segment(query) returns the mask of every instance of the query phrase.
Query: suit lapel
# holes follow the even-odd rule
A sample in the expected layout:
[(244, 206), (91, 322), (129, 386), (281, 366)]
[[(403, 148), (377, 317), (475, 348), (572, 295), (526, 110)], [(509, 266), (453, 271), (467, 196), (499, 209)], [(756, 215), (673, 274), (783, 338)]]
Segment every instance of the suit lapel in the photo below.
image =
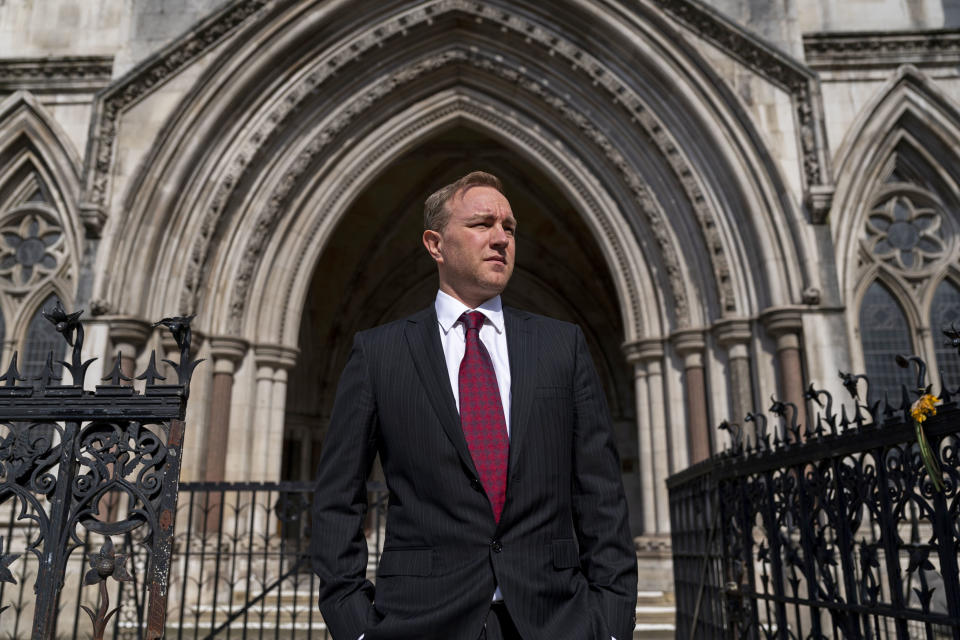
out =
[(444, 430), (464, 463), (477, 478), (478, 475), (461, 428), (459, 415), (453, 395), (440, 340), (438, 323), (435, 308), (431, 307), (409, 318), (405, 330), (405, 336), (411, 355), (425, 391)]
[[(505, 308), (504, 313), (511, 381), (511, 403), (509, 469), (511, 474), (516, 465), (523, 438), (528, 424), (533, 401), (537, 360), (536, 334), (532, 329), (529, 314), (510, 308)], [(509, 499), (510, 485), (508, 480), (507, 490)]]

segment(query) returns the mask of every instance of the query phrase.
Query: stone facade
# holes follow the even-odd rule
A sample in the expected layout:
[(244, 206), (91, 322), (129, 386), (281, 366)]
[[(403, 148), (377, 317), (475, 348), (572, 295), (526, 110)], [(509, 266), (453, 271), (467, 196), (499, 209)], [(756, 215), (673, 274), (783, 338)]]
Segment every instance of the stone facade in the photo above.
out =
[(602, 0), (514, 1), (151, 0), (7, 0), (0, 5), (0, 298), (4, 357), (39, 340), (29, 329), (39, 307), (54, 294), (93, 318), (87, 346), (103, 363), (118, 351), (132, 361), (153, 349), (171, 349), (149, 322), (164, 316), (196, 313), (199, 355), (211, 361), (195, 377), (183, 474), (189, 480), (309, 479), (322, 441), (336, 383), (354, 332), (427, 305), (435, 289), (433, 266), (419, 246), (419, 209), (427, 192), (474, 167), (503, 176), (520, 223), (517, 273), (506, 302), (577, 322), (585, 328), (615, 419), (634, 531), (645, 554), (663, 551), (670, 531), (665, 478), (723, 446), (715, 425), (763, 406), (772, 394), (803, 406), (802, 384), (811, 379), (839, 393), (838, 370), (870, 370), (885, 347), (864, 339), (861, 323), (905, 338), (899, 344), (936, 363), (938, 322), (960, 318), (960, 161), (958, 1), (643, 0), (625, 5)]

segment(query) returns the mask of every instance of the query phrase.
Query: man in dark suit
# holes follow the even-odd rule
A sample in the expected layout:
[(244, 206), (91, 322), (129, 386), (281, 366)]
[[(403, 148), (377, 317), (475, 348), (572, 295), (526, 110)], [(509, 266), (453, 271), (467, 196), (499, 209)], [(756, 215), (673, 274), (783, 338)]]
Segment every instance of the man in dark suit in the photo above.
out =
[[(581, 330), (575, 325), (500, 306), (500, 298), (514, 267), (516, 221), (496, 176), (476, 171), (434, 193), (426, 202), (423, 243), (438, 267), (439, 291), (434, 305), (413, 316), (357, 334), (341, 378), (321, 458), (313, 510), (312, 557), (320, 582), (319, 607), (335, 640), (607, 640), (632, 638), (637, 585), (636, 558), (629, 534), (626, 505), (608, 409)], [(367, 507), (365, 483), (378, 452), (389, 492), (385, 542), (374, 585), (365, 579), (367, 544), (361, 529)]]

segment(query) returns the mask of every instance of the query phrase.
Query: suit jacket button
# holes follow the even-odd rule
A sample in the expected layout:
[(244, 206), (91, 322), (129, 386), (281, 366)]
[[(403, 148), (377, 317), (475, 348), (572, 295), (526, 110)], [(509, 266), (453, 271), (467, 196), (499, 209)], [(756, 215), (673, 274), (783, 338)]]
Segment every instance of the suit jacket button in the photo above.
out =
[(491, 543), (491, 547), (494, 552), (498, 553), (502, 551), (502, 543), (498, 540), (493, 540)]
[(470, 483), (472, 489), (478, 492), (482, 492), (483, 490), (482, 483), (476, 478), (472, 478)]

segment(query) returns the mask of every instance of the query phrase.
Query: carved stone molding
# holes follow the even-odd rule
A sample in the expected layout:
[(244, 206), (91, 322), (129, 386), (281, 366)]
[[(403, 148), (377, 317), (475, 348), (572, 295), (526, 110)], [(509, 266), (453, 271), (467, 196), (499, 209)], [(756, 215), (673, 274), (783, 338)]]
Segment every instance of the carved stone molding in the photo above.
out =
[[(315, 63), (312, 72), (303, 74), (301, 83), (288, 89), (285, 98), (276, 100), (275, 110), (241, 144), (228, 162), (230, 166), (218, 185), (191, 253), (180, 307), (189, 313), (195, 306), (210, 240), (221, 212), (255, 157), (304, 99), (315, 93), (326, 80), (375, 46), (382, 46), (388, 38), (406, 36), (418, 22), (429, 22), (448, 10), (466, 12), (476, 19), (496, 21), (501, 27), (545, 47), (550, 55), (563, 57), (577, 71), (589, 74), (593, 84), (606, 90), (611, 100), (626, 110), (661, 150), (685, 191), (701, 229), (715, 277), (718, 296), (723, 312), (735, 311), (735, 300), (728, 261), (712, 210), (705, 198), (699, 179), (667, 129), (644, 105), (641, 98), (611, 70), (580, 48), (544, 27), (498, 9), (465, 0), (441, 0), (371, 27)], [(679, 265), (679, 259), (666, 246), (664, 237), (657, 229), (664, 228), (663, 216), (642, 180), (625, 158), (566, 97), (549, 92), (540, 78), (522, 66), (510, 66), (500, 55), (493, 59), (472, 51), (465, 57), (454, 52), (437, 53), (385, 78), (356, 102), (368, 107), (411, 79), (443, 64), (469, 63), (495, 73), (536, 94), (594, 140), (621, 172), (645, 215), (654, 220), (654, 235), (668, 265), (667, 274), (680, 297), (676, 301), (678, 323), (688, 324), (689, 311), (680, 271), (669, 265)], [(258, 255), (270, 226), (269, 220), (281, 209), (296, 182), (296, 169), (306, 166), (359, 112), (344, 109), (319, 135), (317, 141), (304, 150), (276, 193), (269, 198), (269, 209), (255, 226), (255, 236), (243, 261)], [(250, 282), (244, 267), (238, 277), (234, 299), (241, 309)]]
[(778, 352), (789, 349), (798, 349), (800, 344), (800, 337), (802, 330), (802, 313), (799, 308), (791, 307), (781, 307), (766, 310), (761, 314), (760, 319), (767, 332), (776, 339), (776, 348)]
[(126, 317), (117, 316), (107, 318), (110, 338), (114, 345), (125, 344), (129, 344), (138, 349), (144, 345), (153, 330), (152, 324), (141, 319), (133, 317)]
[[(612, 248), (616, 262), (613, 268), (620, 274), (627, 291), (627, 303), (635, 324), (633, 328), (634, 335), (643, 334), (643, 327), (638, 323), (642, 317), (643, 305), (627, 254), (610, 219), (608, 210), (601, 206), (570, 169), (551, 148), (543, 145), (522, 126), (483, 104), (477, 104), (467, 99), (458, 99), (440, 109), (434, 110), (390, 136), (379, 141), (375, 151), (365, 155), (362, 165), (338, 181), (336, 188), (316, 207), (316, 211), (331, 212), (352, 186), (356, 177), (361, 174), (382, 155), (403, 147), (423, 129), (437, 120), (456, 114), (469, 115), (530, 148), (564, 178), (585, 202), (592, 216), (598, 223)], [(317, 236), (323, 217), (313, 221), (308, 237), (310, 243), (320, 242)], [(240, 333), (242, 315), (234, 313), (229, 317), (234, 324), (229, 330), (234, 333)], [(303, 255), (298, 255), (291, 269), (298, 273), (303, 267)], [(290, 299), (293, 294), (293, 280), (288, 283), (282, 299)], [(286, 308), (284, 308), (282, 326), (286, 326)]]
[[(699, 37), (711, 42), (732, 57), (790, 93), (793, 99), (801, 149), (805, 192), (815, 185), (830, 187), (833, 183), (823, 110), (818, 79), (812, 70), (800, 62), (780, 52), (707, 5), (689, 0), (647, 0), (683, 24)], [(817, 212), (814, 223), (822, 223), (826, 219), (823, 212)]]
[(210, 338), (210, 353), (212, 358), (217, 359), (225, 359), (230, 360), (236, 363), (244, 358), (249, 348), (249, 343), (245, 340), (231, 336), (216, 336)]
[(295, 365), (300, 352), (300, 349), (289, 347), (284, 345), (268, 344), (259, 344), (254, 346), (254, 354), (257, 367), (266, 367), (274, 369), (290, 370)]
[(805, 34), (803, 40), (805, 59), (812, 69), (819, 71), (827, 70), (894, 69), (905, 64), (921, 67), (937, 66), (954, 67), (960, 65), (960, 30), (931, 30), (927, 31), (897, 32), (841, 32)]
[(779, 307), (765, 310), (761, 315), (760, 319), (767, 331), (773, 335), (777, 336), (787, 333), (798, 333), (802, 328), (802, 313), (799, 308), (789, 307)]
[(230, 330), (241, 331), (240, 321), (248, 302), (247, 297), (258, 262), (276, 223), (285, 210), (289, 197), (317, 156), (329, 146), (339, 133), (368, 109), (389, 93), (427, 73), (457, 61), (465, 61), (469, 55), (463, 51), (454, 50), (427, 57), (383, 79), (347, 105), (311, 139), (309, 143), (297, 156), (290, 167), (285, 170), (284, 177), (275, 188), (268, 199), (268, 204), (260, 213), (244, 248), (239, 269), (235, 274), (230, 316), (236, 321)]
[(753, 335), (751, 328), (751, 322), (743, 318), (729, 319), (720, 321), (714, 324), (712, 332), (720, 346), (727, 348), (740, 344), (745, 344), (749, 342)]
[(663, 339), (657, 338), (650, 338), (642, 340), (626, 343), (622, 345), (622, 349), (629, 364), (644, 363), (651, 360), (660, 360), (664, 355)]
[(0, 90), (8, 91), (25, 90), (34, 93), (49, 91), (67, 92), (72, 91), (97, 91), (110, 83), (112, 72), (113, 58), (109, 56), (71, 56), (69, 57), (11, 58), (0, 60)]
[(670, 339), (673, 344), (675, 349), (680, 356), (686, 358), (692, 355), (701, 355), (706, 347), (704, 331), (702, 329), (693, 328), (677, 331), (672, 334)]
[(269, 0), (235, 0), (201, 23), (184, 36), (142, 63), (99, 95), (94, 108), (94, 124), (91, 132), (82, 207), (86, 215), (84, 221), (94, 235), (98, 235), (106, 215), (115, 143), (121, 114), (180, 70), (231, 34), (241, 25), (269, 4)]
[(209, 342), (210, 350), (210, 356), (213, 361), (214, 372), (233, 374), (237, 364), (241, 362), (246, 355), (249, 349), (249, 342), (232, 336), (217, 336), (210, 338)]
[(100, 238), (102, 230), (107, 218), (107, 214), (104, 206), (93, 205), (89, 203), (81, 203), (79, 208), (80, 210), (80, 218), (85, 230), (87, 237), (95, 239)]
[(94, 299), (90, 301), (89, 306), (91, 316), (98, 317), (108, 315), (116, 311), (110, 303), (102, 299)]

